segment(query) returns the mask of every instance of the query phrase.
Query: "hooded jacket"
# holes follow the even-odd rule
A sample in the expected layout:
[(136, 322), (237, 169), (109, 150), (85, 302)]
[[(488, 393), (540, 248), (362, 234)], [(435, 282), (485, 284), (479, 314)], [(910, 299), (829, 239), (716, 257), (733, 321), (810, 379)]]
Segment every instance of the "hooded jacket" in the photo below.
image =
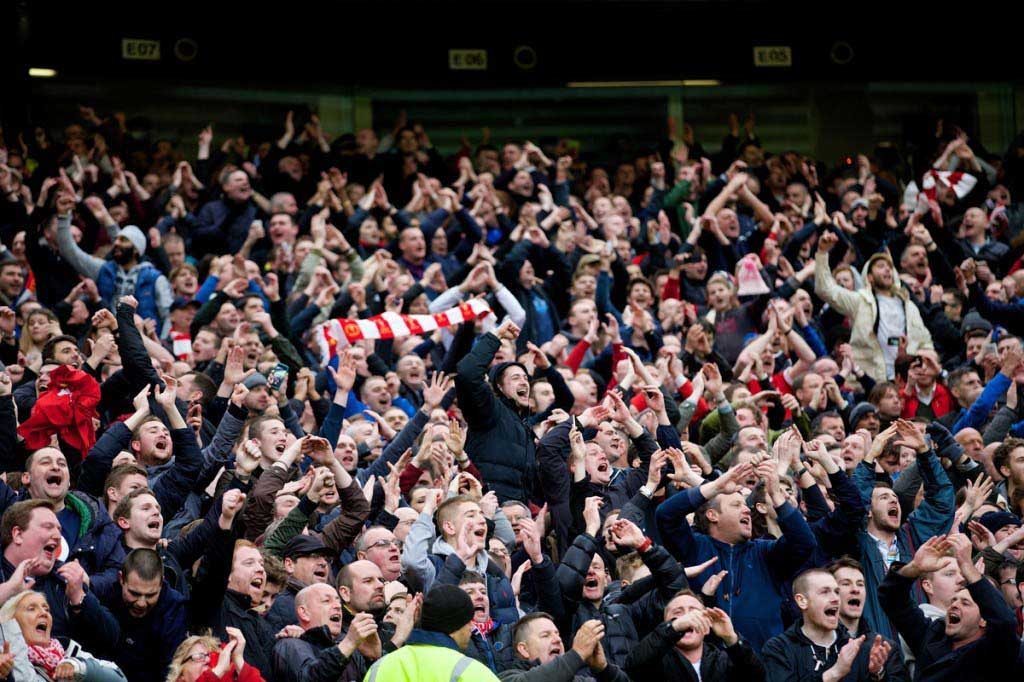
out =
[[(489, 383), (486, 378), (490, 364), (501, 343), (494, 333), (486, 333), (481, 336), (468, 354), (459, 361), (455, 383), (459, 404), (468, 425), (468, 431), (465, 449), (502, 503), (508, 500), (528, 501), (535, 495), (537, 468), (531, 414), (528, 408), (521, 408)], [(553, 367), (537, 371), (550, 382), (555, 394), (554, 408), (570, 410), (574, 399), (563, 378)], [(495, 368), (493, 380), (497, 380), (498, 368)]]
[[(841, 623), (838, 628), (835, 641), (827, 649), (816, 645), (801, 631), (804, 620), (800, 619), (782, 634), (769, 640), (760, 653), (768, 682), (816, 682), (821, 680), (823, 673), (835, 665), (841, 649), (853, 637)], [(844, 682), (869, 682), (872, 678), (868, 671), (871, 646), (875, 638), (875, 633), (867, 633), (849, 673), (843, 678)], [(904, 666), (897, 643), (887, 640), (891, 648), (885, 667), (884, 679), (888, 682), (909, 682), (910, 677)]]
[[(868, 285), (853, 292), (839, 285), (833, 277), (828, 253), (818, 252), (816, 256), (815, 281), (815, 293), (840, 313), (851, 319), (851, 346), (855, 362), (874, 380), (881, 381), (888, 378), (882, 348), (877, 338), (878, 320), (878, 304), (876, 294)], [(906, 291), (901, 287), (895, 266), (887, 253), (876, 253), (869, 258), (862, 271), (865, 283), (871, 267), (877, 259), (886, 259), (893, 268), (893, 294), (903, 302), (906, 319), (907, 354), (915, 356), (921, 350), (934, 350), (931, 334), (925, 326), (918, 308), (910, 299)]]

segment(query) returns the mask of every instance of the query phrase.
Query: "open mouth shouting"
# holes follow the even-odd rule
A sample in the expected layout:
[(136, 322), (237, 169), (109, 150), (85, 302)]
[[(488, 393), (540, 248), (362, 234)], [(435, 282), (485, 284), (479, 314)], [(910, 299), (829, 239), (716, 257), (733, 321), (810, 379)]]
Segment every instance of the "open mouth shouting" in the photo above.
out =
[(50, 562), (55, 561), (59, 553), (61, 544), (59, 540), (52, 540), (43, 546), (42, 551), (42, 556), (45, 561)]

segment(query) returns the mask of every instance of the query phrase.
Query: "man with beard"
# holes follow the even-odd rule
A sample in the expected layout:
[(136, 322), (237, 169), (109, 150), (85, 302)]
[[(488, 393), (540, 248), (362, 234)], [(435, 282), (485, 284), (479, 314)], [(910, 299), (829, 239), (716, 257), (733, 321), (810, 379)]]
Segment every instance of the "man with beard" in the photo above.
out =
[(895, 361), (900, 348), (900, 337), (906, 337), (906, 353), (914, 357), (921, 350), (934, 350), (930, 333), (924, 324), (918, 308), (899, 284), (891, 257), (886, 253), (876, 253), (870, 256), (863, 270), (864, 280), (869, 286), (853, 292), (838, 285), (833, 277), (828, 254), (840, 239), (834, 232), (826, 231), (818, 240), (815, 274), (815, 293), (840, 313), (849, 317), (852, 323), (851, 346), (855, 363), (867, 374), (877, 381), (894, 378), (895, 374)]
[(342, 631), (343, 611), (338, 592), (328, 584), (318, 583), (305, 586), (291, 601), (295, 611), (294, 619), (304, 632), (299, 638), (287, 637), (278, 641), (273, 652), (274, 679), (290, 682), (311, 682), (317, 680), (361, 680), (369, 667), (361, 651), (375, 645), (380, 646), (376, 623), (371, 613), (362, 613), (353, 618), (344, 637), (339, 641)]
[(903, 682), (909, 682), (909, 677), (902, 663), (898, 649), (880, 635), (868, 632), (856, 637), (842, 624), (840, 615), (842, 604), (841, 590), (834, 576), (825, 569), (809, 569), (798, 576), (793, 583), (794, 598), (802, 616), (784, 633), (769, 640), (761, 651), (768, 682), (782, 682), (795, 679), (813, 671), (824, 682), (868, 682), (881, 679)]
[[(1016, 617), (999, 592), (976, 568), (973, 561), (971, 541), (964, 534), (934, 536), (921, 545), (910, 563), (892, 566), (879, 590), (879, 601), (917, 659), (917, 672), (915, 678), (918, 682), (933, 682), (949, 680), (996, 680), (1011, 674), (1017, 659), (1020, 642), (1016, 635)], [(940, 569), (944, 560), (949, 554), (953, 554), (966, 585), (954, 595), (946, 612), (945, 620), (930, 621), (920, 610), (910, 594), (914, 581), (923, 575)]]
[[(664, 621), (629, 654), (624, 667), (633, 679), (660, 679), (669, 682), (684, 682), (695, 678), (707, 682), (728, 682), (734, 680), (764, 680), (764, 670), (760, 661), (748, 645), (737, 634), (728, 615), (722, 609), (705, 607), (701, 599), (687, 588), (677, 593), (665, 607)], [(717, 646), (707, 641), (708, 634), (714, 634), (724, 647)]]
[(131, 551), (126, 558), (119, 576), (119, 583), (106, 593), (98, 595), (119, 622), (120, 639), (113, 658), (130, 682), (161, 679), (165, 676), (175, 650), (186, 637), (186, 597), (165, 582), (163, 564), (156, 550), (140, 548)]
[(326, 583), (330, 580), (330, 567), (329, 562), (334, 553), (318, 539), (308, 535), (297, 535), (286, 543), (283, 554), (284, 569), (288, 576), (286, 587), (275, 599), (266, 617), (267, 622), (276, 630), (292, 624), (301, 624), (296, 618), (296, 595), (308, 586)]
[[(860, 554), (858, 559), (866, 579), (864, 617), (869, 628), (887, 638), (895, 639), (895, 632), (882, 610), (878, 595), (878, 588), (892, 564), (897, 561), (908, 561), (912, 556), (911, 547), (920, 546), (925, 540), (948, 530), (952, 523), (955, 510), (955, 498), (953, 486), (935, 453), (913, 423), (900, 420), (877, 437), (872, 446), (873, 452), (878, 452), (898, 438), (901, 446), (916, 450), (917, 469), (923, 480), (924, 495), (920, 504), (904, 519), (900, 498), (889, 483), (875, 480), (873, 457), (871, 453), (858, 466), (853, 478), (869, 507), (866, 528), (859, 533)], [(868, 499), (865, 489), (872, 491)]]
[[(487, 381), (488, 369), (503, 340), (516, 341), (521, 330), (507, 319), (500, 327), (481, 336), (468, 354), (459, 361), (455, 383), (459, 404), (468, 425), (468, 432), (465, 451), (473, 453), (473, 461), (501, 502), (511, 499), (526, 501), (533, 495), (537, 470), (533, 430), (534, 420), (530, 410), (530, 378), (524, 366), (516, 362), (503, 362), (489, 369), (490, 386)], [(553, 388), (556, 398), (552, 408), (571, 410), (574, 398), (561, 374), (557, 372), (545, 354), (536, 349), (532, 351), (538, 368), (533, 379), (545, 377)]]
[(126, 296), (133, 295), (138, 302), (137, 313), (145, 319), (155, 320), (159, 331), (168, 316), (173, 297), (169, 281), (151, 262), (141, 260), (146, 251), (147, 240), (142, 230), (132, 224), (121, 229), (115, 238), (109, 261), (92, 256), (80, 248), (71, 235), (69, 214), (58, 220), (58, 243), (62, 257), (82, 276), (95, 280), (100, 295), (108, 306)]

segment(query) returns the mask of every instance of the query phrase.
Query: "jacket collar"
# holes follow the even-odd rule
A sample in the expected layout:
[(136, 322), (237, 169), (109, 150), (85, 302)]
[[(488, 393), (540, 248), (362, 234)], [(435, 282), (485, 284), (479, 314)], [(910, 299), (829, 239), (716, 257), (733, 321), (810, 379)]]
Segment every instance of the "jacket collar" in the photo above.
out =
[(313, 645), (320, 648), (326, 648), (331, 646), (336, 642), (331, 635), (328, 626), (324, 625), (307, 630), (301, 635), (300, 639)]
[(462, 653), (456, 642), (447, 634), (422, 630), (417, 628), (412, 630), (405, 644), (412, 645), (427, 645), (448, 648), (457, 652)]

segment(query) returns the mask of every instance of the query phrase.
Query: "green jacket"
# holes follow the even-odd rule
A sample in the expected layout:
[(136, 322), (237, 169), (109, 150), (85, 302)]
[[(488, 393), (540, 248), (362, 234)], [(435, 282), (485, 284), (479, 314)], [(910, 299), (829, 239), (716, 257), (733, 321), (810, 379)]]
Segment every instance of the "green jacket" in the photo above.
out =
[(404, 646), (378, 660), (365, 675), (364, 682), (498, 682), (498, 678), (483, 664), (461, 653), (453, 639), (443, 634), (414, 629)]

